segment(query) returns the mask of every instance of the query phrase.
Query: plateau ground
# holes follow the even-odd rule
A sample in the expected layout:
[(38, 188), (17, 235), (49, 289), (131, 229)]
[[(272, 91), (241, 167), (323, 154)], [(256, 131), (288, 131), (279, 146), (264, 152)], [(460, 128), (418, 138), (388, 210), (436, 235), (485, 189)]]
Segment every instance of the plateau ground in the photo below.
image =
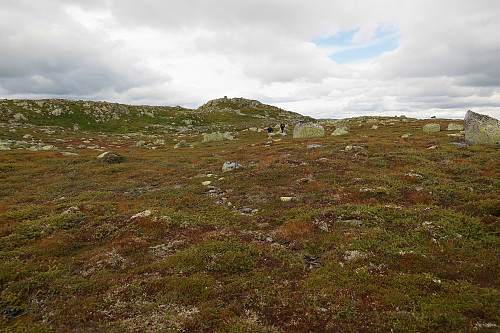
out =
[[(403, 117), (377, 117), (319, 121), (250, 100), (225, 98), (211, 101), (196, 110), (173, 107), (130, 106), (101, 102), (53, 100), (0, 100), (0, 226), (0, 329), (15, 332), (383, 332), (462, 331), (495, 332), (500, 328), (500, 147), (491, 145), (467, 146), (460, 130), (461, 121), (442, 119), (414, 119)], [(293, 127), (299, 120), (322, 124), (326, 136), (293, 139)], [(203, 142), (203, 133), (228, 132), (233, 140)], [(284, 134), (263, 131), (284, 121), (287, 126)], [(439, 132), (423, 132), (425, 124), (440, 124)], [(342, 135), (330, 135), (337, 130), (343, 130)]]

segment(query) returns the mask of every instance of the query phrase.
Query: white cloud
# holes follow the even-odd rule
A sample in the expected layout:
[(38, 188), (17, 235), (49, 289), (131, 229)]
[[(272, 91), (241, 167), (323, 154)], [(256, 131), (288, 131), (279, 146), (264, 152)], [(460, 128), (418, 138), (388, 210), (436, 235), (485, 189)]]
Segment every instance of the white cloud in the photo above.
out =
[[(424, 117), (439, 115), (451, 117), (462, 117), (469, 108), (500, 118), (500, 42), (495, 32), (500, 30), (500, 6), (496, 0), (395, 1), (275, 0), (236, 1), (232, 0), (141, 1), (119, 0), (55, 0), (43, 2), (32, 0), (0, 1), (0, 89), (1, 97), (32, 97), (91, 98), (136, 104), (179, 104), (195, 108), (209, 99), (226, 95), (254, 98), (309, 115), (320, 117), (339, 117), (363, 114), (403, 114)], [(330, 57), (340, 46), (319, 47), (310, 41), (331, 36), (343, 31), (356, 31), (347, 47), (357, 50), (381, 44), (384, 38), (393, 38), (397, 33), (399, 46), (394, 50), (352, 63), (337, 63)]]

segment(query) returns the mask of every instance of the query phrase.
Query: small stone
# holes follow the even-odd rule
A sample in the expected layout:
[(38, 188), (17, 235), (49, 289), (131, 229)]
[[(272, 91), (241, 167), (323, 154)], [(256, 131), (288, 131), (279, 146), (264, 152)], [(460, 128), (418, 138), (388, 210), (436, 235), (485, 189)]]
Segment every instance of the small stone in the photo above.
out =
[(412, 136), (412, 134), (410, 133), (406, 133), (402, 135), (401, 138), (408, 138)]
[(370, 128), (375, 130), (379, 128), (379, 126), (375, 125), (374, 125)]
[(144, 217), (150, 216), (152, 213), (152, 211), (150, 210), (145, 210), (145, 211), (138, 213), (132, 216), (130, 219), (132, 219)]
[(22, 137), (25, 139), (31, 139), (34, 137), (30, 134), (26, 134)]
[(349, 261), (351, 261), (362, 258), (366, 258), (368, 255), (357, 250), (354, 250), (350, 251), (346, 251), (344, 258), (344, 260)]
[(209, 181), (204, 181), (201, 183), (203, 186), (207, 186), (211, 184), (213, 182)]
[(284, 202), (288, 202), (293, 200), (296, 198), (292, 197), (280, 197), (280, 200)]
[(311, 149), (324, 147), (322, 145), (316, 144), (309, 144), (311, 145), (307, 145), (307, 149)]
[(345, 147), (344, 150), (347, 151), (356, 150), (360, 150), (364, 149), (363, 147), (359, 146), (351, 145), (349, 145)]
[(73, 206), (71, 207), (70, 207), (61, 214), (65, 215), (68, 214), (72, 214), (80, 212), (80, 210), (77, 206)]

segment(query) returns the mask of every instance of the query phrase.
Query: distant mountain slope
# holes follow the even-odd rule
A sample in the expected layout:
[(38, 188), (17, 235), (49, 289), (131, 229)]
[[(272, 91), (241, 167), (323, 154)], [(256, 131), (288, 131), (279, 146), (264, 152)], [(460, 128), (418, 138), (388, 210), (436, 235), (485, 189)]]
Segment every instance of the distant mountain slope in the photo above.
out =
[(292, 112), (283, 110), (274, 106), (264, 104), (258, 101), (241, 98), (222, 98), (209, 101), (197, 109), (189, 109), (176, 106), (137, 106), (114, 103), (94, 101), (77, 101), (57, 99), (33, 100), (0, 100), (0, 122), (30, 124), (40, 126), (58, 126), (66, 128), (75, 128), (86, 131), (95, 132), (140, 132), (157, 133), (180, 132), (200, 132), (220, 130), (230, 131), (239, 130), (250, 127), (260, 127), (274, 125), (279, 122), (283, 121), (289, 124), (302, 120), (312, 121), (314, 119)]

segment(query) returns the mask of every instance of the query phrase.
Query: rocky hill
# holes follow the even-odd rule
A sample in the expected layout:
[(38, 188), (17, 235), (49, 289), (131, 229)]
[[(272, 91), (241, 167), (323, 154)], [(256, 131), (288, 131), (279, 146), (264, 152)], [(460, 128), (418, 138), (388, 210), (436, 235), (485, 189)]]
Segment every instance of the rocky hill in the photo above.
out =
[(299, 114), (283, 110), (274, 106), (264, 104), (258, 101), (241, 98), (222, 98), (209, 101), (197, 109), (189, 109), (176, 106), (137, 106), (114, 103), (94, 101), (77, 101), (57, 99), (33, 100), (0, 100), (0, 122), (13, 124), (43, 126), (56, 126), (68, 129), (78, 129), (91, 132), (107, 132), (124, 133), (129, 132), (160, 133), (185, 132), (183, 133), (212, 131), (219, 130), (239, 130), (250, 127), (262, 127), (282, 121), (289, 123), (294, 123), (300, 120), (313, 120)]

